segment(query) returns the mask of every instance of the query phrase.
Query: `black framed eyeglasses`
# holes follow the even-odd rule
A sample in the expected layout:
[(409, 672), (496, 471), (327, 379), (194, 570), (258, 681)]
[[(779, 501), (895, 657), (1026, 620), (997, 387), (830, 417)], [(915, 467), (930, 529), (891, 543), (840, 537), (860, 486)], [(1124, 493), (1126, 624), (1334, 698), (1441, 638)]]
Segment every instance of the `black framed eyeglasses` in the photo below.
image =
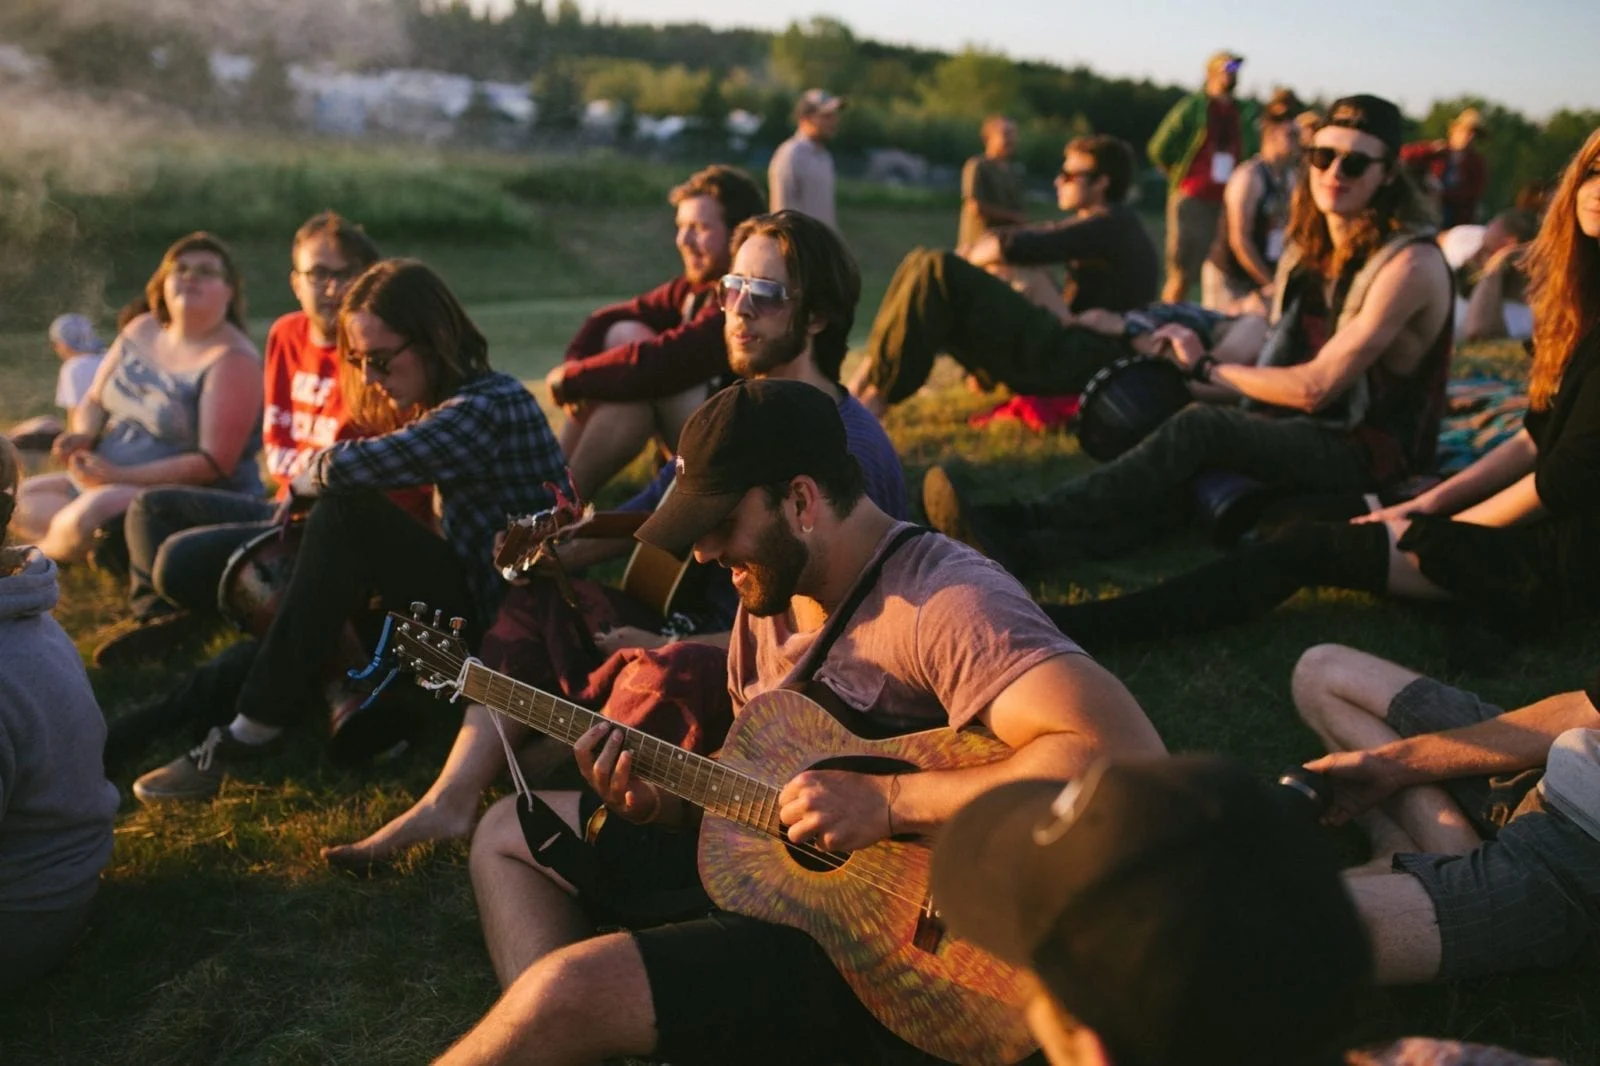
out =
[(741, 297), (748, 297), (748, 309), (751, 314), (758, 317), (775, 313), (796, 296), (782, 284), (776, 281), (729, 273), (719, 281), (719, 304), (725, 311), (732, 312), (738, 307)]
[(1354, 180), (1361, 178), (1373, 164), (1382, 162), (1383, 158), (1360, 152), (1341, 152), (1334, 148), (1326, 146), (1314, 146), (1306, 152), (1308, 162), (1315, 170), (1323, 171), (1338, 162), (1338, 172), (1341, 176)]
[(1067, 165), (1063, 164), (1058, 173), (1059, 179), (1066, 182), (1073, 182), (1081, 178), (1091, 178), (1097, 175), (1098, 171), (1093, 169), (1081, 170), (1072, 170)]
[(364, 372), (368, 370), (380, 376), (385, 376), (389, 373), (392, 362), (410, 347), (410, 341), (392, 350), (374, 350), (362, 352), (352, 350), (345, 355), (345, 362), (354, 369)]

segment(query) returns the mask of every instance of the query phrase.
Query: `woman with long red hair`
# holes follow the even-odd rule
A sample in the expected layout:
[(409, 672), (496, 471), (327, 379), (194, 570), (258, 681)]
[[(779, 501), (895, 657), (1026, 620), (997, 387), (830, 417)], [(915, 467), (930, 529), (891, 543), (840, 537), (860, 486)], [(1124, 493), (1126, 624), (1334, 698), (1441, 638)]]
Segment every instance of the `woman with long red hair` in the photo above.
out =
[(1217, 562), (1145, 591), (1114, 599), (1046, 608), (1065, 631), (1084, 644), (1198, 631), (1246, 620), (1271, 609), (1305, 586), (1334, 586), (1419, 599), (1454, 599), (1476, 609), (1502, 629), (1539, 630), (1600, 608), (1600, 129), (1591, 134), (1563, 174), (1529, 256), (1534, 353), (1525, 428), (1476, 463), (1411, 500), (1340, 523), (1297, 521), (1276, 528), (1258, 542)]

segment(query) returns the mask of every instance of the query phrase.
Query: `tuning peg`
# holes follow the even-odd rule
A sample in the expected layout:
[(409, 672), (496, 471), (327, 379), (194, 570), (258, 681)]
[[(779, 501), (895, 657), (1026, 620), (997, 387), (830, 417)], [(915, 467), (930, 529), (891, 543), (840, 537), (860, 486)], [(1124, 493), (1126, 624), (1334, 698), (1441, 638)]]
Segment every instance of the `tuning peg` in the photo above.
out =
[(435, 629), (441, 626), (443, 619), (442, 609), (435, 609), (433, 614), (432, 625)]
[(455, 616), (449, 619), (449, 627), (453, 636), (460, 638), (462, 635), (465, 623), (464, 617), (459, 616)]
[(429, 606), (423, 601), (412, 601), (410, 605), (410, 614), (414, 620), (421, 621), (425, 616)]

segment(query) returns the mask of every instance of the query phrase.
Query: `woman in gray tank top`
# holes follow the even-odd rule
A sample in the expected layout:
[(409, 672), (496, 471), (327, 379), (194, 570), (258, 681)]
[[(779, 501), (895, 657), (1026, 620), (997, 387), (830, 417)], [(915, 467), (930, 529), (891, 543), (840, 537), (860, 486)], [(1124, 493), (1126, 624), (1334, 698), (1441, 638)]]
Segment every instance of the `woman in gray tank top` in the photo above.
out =
[(67, 472), (38, 475), (22, 482), (14, 524), (19, 534), (58, 562), (83, 559), (96, 529), (122, 514), (139, 490), (154, 485), (189, 484), (260, 493), (262, 486), (256, 455), (259, 450), (263, 380), (259, 355), (243, 329), (243, 284), (225, 245), (207, 233), (194, 233), (178, 241), (166, 253), (145, 289), (150, 312), (130, 321), (105, 357), (86, 400), (73, 412), (71, 430), (56, 441), (53, 455), (65, 464)]

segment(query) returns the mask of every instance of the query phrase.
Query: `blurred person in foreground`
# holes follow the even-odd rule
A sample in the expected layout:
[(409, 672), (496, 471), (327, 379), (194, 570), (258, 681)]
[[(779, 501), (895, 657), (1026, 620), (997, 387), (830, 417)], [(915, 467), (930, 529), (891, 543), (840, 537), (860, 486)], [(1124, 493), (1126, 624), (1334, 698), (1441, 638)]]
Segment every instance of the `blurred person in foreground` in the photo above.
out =
[(752, 178), (739, 168), (715, 165), (699, 171), (672, 190), (667, 201), (675, 208), (675, 244), (683, 266), (682, 275), (630, 300), (592, 312), (573, 339), (563, 359), (545, 378), (549, 395), (568, 415), (558, 437), (580, 499), (588, 500), (653, 440), (665, 456), (674, 452), (684, 419), (730, 375), (723, 337), (723, 313), (716, 298), (717, 284), (729, 268), (729, 237), (744, 220), (763, 211), (764, 197)]
[(983, 794), (958, 812), (936, 841), (932, 898), (953, 931), (1027, 971), (1035, 986), (1026, 1017), (1052, 1066), (1512, 1066), (1530, 1061), (1502, 1049), (1417, 1038), (1346, 1053), (1371, 974), (1371, 951), (1365, 931), (1303, 796), (1253, 779), (1240, 767), (1221, 758), (1187, 755), (1159, 761), (1100, 762), (1072, 783), (1023, 780)]
[(135, 496), (149, 485), (188, 484), (259, 494), (262, 484), (257, 461), (262, 390), (260, 355), (244, 332), (244, 285), (227, 248), (211, 234), (193, 233), (170, 246), (145, 288), (149, 311), (134, 318), (120, 333), (99, 367), (88, 395), (74, 410), (69, 431), (54, 441), (53, 454), (67, 465), (67, 472), (33, 476), (23, 481), (13, 525), (52, 559), (66, 563), (85, 559), (97, 528), (122, 516)]
[(50, 415), (42, 415), (17, 424), (6, 434), (19, 449), (26, 451), (49, 451), (54, 442), (71, 422), (75, 410), (89, 394), (106, 349), (89, 318), (81, 314), (69, 313), (58, 316), (48, 327), (48, 337), (52, 350), (61, 363), (57, 377), (55, 405), (63, 410), (67, 422)]
[[(50, 615), (60, 598), (56, 564), (33, 547), (0, 547), (0, 994), (17, 995), (58, 964), (89, 921), (101, 871), (112, 854), (112, 824), (118, 804), (117, 789), (105, 777), (100, 756), (107, 728), (82, 662), (70, 638)], [(0, 438), (0, 544), (4, 546), (17, 498), (21, 458), (9, 442)]]

